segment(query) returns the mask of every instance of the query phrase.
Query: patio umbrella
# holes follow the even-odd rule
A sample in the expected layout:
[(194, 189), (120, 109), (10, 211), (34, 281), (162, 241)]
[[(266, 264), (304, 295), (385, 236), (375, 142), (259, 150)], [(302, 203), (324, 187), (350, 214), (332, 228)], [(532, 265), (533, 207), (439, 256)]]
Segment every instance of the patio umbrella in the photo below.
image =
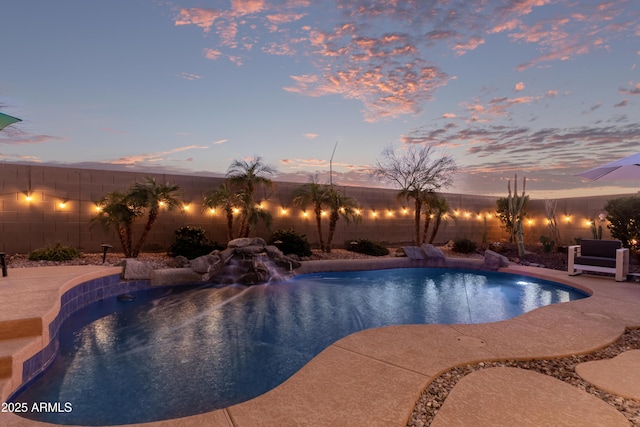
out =
[(578, 176), (594, 180), (640, 180), (640, 152), (609, 163), (597, 167), (583, 172), (577, 175)]
[(23, 120), (1, 113), (0, 114), (0, 130), (11, 124), (22, 121)]

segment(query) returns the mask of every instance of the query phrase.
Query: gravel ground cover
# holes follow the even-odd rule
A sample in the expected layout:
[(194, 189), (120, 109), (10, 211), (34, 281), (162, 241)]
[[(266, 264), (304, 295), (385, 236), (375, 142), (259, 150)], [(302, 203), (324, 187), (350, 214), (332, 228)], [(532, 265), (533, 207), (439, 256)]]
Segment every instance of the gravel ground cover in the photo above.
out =
[(626, 417), (633, 426), (640, 426), (640, 402), (635, 400), (623, 398), (600, 390), (580, 377), (575, 372), (575, 366), (581, 363), (595, 360), (610, 359), (627, 350), (640, 349), (640, 329), (628, 329), (620, 339), (603, 349), (587, 354), (555, 359), (522, 361), (510, 360), (487, 362), (453, 368), (444, 373), (434, 380), (423, 392), (417, 402), (408, 422), (407, 427), (420, 427), (429, 426), (440, 409), (449, 393), (461, 378), (475, 371), (493, 367), (511, 367), (531, 370), (559, 379), (595, 396), (614, 407)]

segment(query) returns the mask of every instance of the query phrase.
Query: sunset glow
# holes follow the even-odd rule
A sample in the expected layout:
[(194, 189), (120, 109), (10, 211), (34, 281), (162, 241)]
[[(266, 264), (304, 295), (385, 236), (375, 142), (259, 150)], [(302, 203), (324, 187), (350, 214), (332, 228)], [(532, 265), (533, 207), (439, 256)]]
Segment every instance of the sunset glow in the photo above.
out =
[(505, 196), (508, 178), (527, 176), (527, 193), (538, 198), (630, 193), (639, 190), (638, 182), (592, 182), (576, 177), (577, 173), (640, 151), (640, 4), (635, 0), (604, 1), (542, 0), (466, 1), (372, 0), (261, 0), (149, 2), (87, 2), (72, 0), (60, 8), (54, 1), (7, 2), (2, 13), (12, 17), (0, 26), (0, 39), (9, 41), (0, 72), (0, 111), (23, 119), (0, 132), (0, 161), (156, 172), (223, 175), (232, 160), (258, 154), (279, 170), (275, 180), (305, 182), (316, 172), (322, 182), (328, 182), (331, 165), (333, 182), (342, 185), (384, 186), (367, 173), (386, 145), (433, 144), (455, 159), (461, 170), (448, 192)]

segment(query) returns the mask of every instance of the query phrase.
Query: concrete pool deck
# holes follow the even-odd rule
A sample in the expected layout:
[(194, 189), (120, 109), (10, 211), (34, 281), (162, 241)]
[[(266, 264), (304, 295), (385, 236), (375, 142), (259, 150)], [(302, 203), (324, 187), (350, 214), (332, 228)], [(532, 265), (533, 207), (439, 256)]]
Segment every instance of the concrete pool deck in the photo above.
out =
[[(590, 291), (592, 296), (582, 300), (548, 306), (505, 321), (483, 324), (393, 326), (362, 331), (348, 336), (331, 345), (280, 386), (252, 400), (223, 409), (185, 418), (142, 424), (146, 426), (211, 426), (215, 427), (292, 426), (404, 426), (421, 392), (431, 381), (452, 367), (483, 361), (507, 359), (543, 359), (591, 352), (610, 344), (622, 335), (627, 327), (640, 327), (640, 284), (633, 282), (615, 282), (612, 277), (588, 276), (568, 276), (566, 272), (521, 266), (511, 266), (500, 271), (543, 278)], [(519, 425), (545, 425), (552, 419), (555, 425), (630, 425), (617, 410), (585, 392), (544, 375), (511, 368), (490, 368), (468, 375), (456, 385), (431, 426), (510, 425), (515, 418)], [(2, 402), (20, 383), (22, 362), (43, 348), (48, 341), (47, 326), (58, 312), (62, 293), (81, 282), (119, 272), (121, 268), (94, 266), (9, 269), (9, 276), (0, 279), (0, 387)], [(630, 384), (640, 384), (640, 359), (632, 352), (624, 352), (633, 356), (597, 367), (595, 378), (610, 378), (624, 371)], [(43, 426), (52, 424), (34, 422), (9, 413), (0, 413), (0, 426)]]

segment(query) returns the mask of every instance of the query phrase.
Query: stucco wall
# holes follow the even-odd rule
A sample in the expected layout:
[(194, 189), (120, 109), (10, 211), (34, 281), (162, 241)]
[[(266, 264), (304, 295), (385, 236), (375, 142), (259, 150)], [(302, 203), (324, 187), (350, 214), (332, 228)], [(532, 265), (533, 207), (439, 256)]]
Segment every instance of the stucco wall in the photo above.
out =
[[(108, 192), (116, 190), (126, 190), (132, 182), (151, 176), (160, 182), (180, 185), (181, 198), (189, 208), (182, 213), (163, 211), (147, 239), (147, 250), (158, 251), (166, 250), (173, 240), (175, 230), (185, 225), (197, 226), (206, 229), (209, 239), (226, 242), (226, 223), (223, 215), (202, 210), (201, 201), (205, 192), (218, 186), (222, 179), (198, 176), (125, 172), (0, 163), (1, 190), (0, 195), (0, 250), (9, 253), (24, 253), (56, 242), (75, 247), (87, 252), (100, 252), (100, 244), (108, 243), (119, 249), (118, 237), (98, 226), (90, 227), (91, 220), (97, 215), (96, 202)], [(338, 188), (347, 195), (357, 199), (362, 210), (362, 223), (348, 225), (341, 218), (334, 241), (337, 246), (348, 240), (364, 237), (393, 244), (412, 241), (414, 230), (413, 211), (406, 201), (396, 199), (397, 190), (346, 186)], [(442, 226), (436, 238), (437, 242), (464, 237), (480, 242), (485, 234), (487, 241), (498, 241), (508, 238), (495, 216), (495, 197), (444, 193), (451, 207), (458, 211), (457, 220)], [(315, 222), (311, 215), (304, 217), (301, 210), (291, 206), (292, 192), (300, 183), (277, 182), (274, 191), (259, 190), (258, 196), (265, 200), (264, 207), (272, 213), (274, 221), (271, 230), (292, 228), (306, 235), (312, 244), (318, 243)], [(557, 211), (560, 232), (563, 243), (569, 243), (576, 237), (588, 237), (592, 234), (585, 220), (597, 217), (608, 200), (617, 196), (571, 198), (558, 200)], [(529, 242), (537, 242), (542, 234), (548, 235), (543, 200), (532, 200), (529, 209), (531, 224), (525, 223), (525, 239)], [(254, 234), (268, 238), (269, 231), (260, 226)], [(144, 222), (141, 218), (136, 224), (135, 232), (139, 234)], [(329, 221), (325, 219), (323, 224), (326, 235)], [(605, 222), (603, 222), (604, 235), (608, 236)], [(565, 222), (564, 215), (569, 215), (569, 220)], [(403, 208), (408, 208), (408, 212), (403, 214)]]

